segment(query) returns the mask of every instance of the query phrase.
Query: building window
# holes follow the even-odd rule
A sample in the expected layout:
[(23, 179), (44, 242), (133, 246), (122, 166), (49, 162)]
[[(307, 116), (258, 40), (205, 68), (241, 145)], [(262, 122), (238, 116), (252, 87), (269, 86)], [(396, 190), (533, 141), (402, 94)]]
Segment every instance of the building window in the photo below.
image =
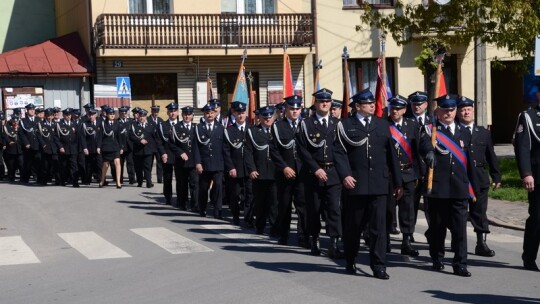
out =
[[(349, 67), (351, 96), (361, 91), (366, 88), (369, 88), (372, 93), (375, 94), (378, 74), (377, 71), (377, 58), (372, 59), (362, 60), (348, 60)], [(395, 94), (395, 82), (394, 59), (390, 58), (386, 58), (386, 70), (388, 82), (386, 84), (393, 94)]]
[(130, 78), (132, 91), (132, 100), (166, 100), (177, 101), (177, 75), (173, 73), (168, 73), (166, 74), (130, 74)]
[(224, 13), (252, 14), (272, 14), (276, 13), (276, 0), (221, 0), (221, 11)]
[(129, 13), (136, 14), (170, 14), (172, 11), (172, 0), (129, 0)]
[(376, 7), (389, 7), (394, 6), (395, 1), (393, 0), (343, 0), (343, 7), (346, 8), (357, 8), (361, 5), (359, 4), (367, 3), (372, 5)]

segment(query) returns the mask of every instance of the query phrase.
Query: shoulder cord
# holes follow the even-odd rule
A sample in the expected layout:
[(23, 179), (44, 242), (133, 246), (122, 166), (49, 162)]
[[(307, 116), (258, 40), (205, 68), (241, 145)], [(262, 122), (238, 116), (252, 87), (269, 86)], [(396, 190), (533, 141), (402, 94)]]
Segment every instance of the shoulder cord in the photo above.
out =
[(252, 134), (251, 129), (248, 129), (248, 134), (252, 143), (256, 150), (261, 151), (267, 149), (268, 149), (269, 145), (268, 144), (261, 146), (256, 143), (254, 139)]
[(174, 127), (173, 128), (172, 134), (173, 142), (178, 141), (181, 143), (185, 143), (189, 142), (189, 136), (184, 139), (179, 138), (177, 133)]
[(347, 144), (348, 144), (354, 147), (359, 147), (364, 145), (369, 142), (369, 137), (367, 137), (357, 142), (349, 138), (346, 134), (341, 121), (339, 122), (338, 123), (338, 137), (343, 147), (345, 148), (341, 139), (343, 138)]
[(7, 125), (4, 125), (4, 131), (6, 135), (9, 135), (7, 136), (15, 141), (16, 141), (17, 137), (17, 133), (14, 129), (14, 132), (12, 133), (9, 132), (7, 128)]
[(235, 149), (239, 149), (242, 148), (243, 144), (243, 142), (242, 142), (235, 144), (231, 142), (228, 132), (228, 128), (226, 128), (224, 134), (225, 132), (225, 137), (230, 145)]
[[(539, 141), (540, 141), (540, 139), (534, 130), (531, 118), (530, 117), (527, 112), (523, 112), (525, 116), (525, 119), (528, 125), (529, 133), (532, 133), (536, 140)], [(532, 148), (532, 144), (530, 141), (529, 146), (531, 148)], [(531, 136), (529, 136), (529, 140), (531, 141), (532, 140)]]
[(139, 136), (138, 134), (137, 136), (135, 129), (134, 124), (132, 124), (132, 132), (135, 136), (137, 138), (140, 140), (142, 140), (144, 137), (144, 133)]
[(110, 129), (112, 130), (109, 132), (107, 132), (105, 127), (105, 123), (106, 122), (102, 121), (102, 128), (104, 135), (108, 137), (112, 136), (114, 139), (114, 130)]
[(57, 130), (59, 137), (60, 135), (67, 136), (70, 134), (69, 127), (67, 132), (63, 132), (61, 129), (59, 125), (59, 123), (57, 123)]
[[(165, 133), (163, 131), (163, 123), (159, 123), (160, 137), (166, 142), (170, 141), (169, 140), (169, 137), (165, 137)], [(172, 129), (172, 126), (171, 127)]]
[(295, 140), (293, 139), (291, 139), (289, 143), (285, 145), (286, 144), (283, 144), (279, 136), (278, 129), (276, 124), (274, 124), (273, 127), (275, 134), (275, 136), (277, 140), (280, 145), (281, 146), (285, 149), (290, 149), (294, 147), (295, 145)]
[(49, 132), (46, 136), (43, 132), (43, 129), (40, 122), (39, 124), (38, 122), (38, 128), (41, 136), (45, 138), (49, 138), (51, 133)]
[(301, 125), (301, 129), (302, 129), (304, 134), (306, 138), (306, 140), (311, 146), (315, 148), (319, 148), (323, 147), (326, 143), (326, 139), (323, 140), (318, 144), (313, 143), (310, 139), (308, 135), (306, 125), (305, 127), (305, 122), (306, 121), (302, 120)]
[(92, 136), (96, 134), (95, 128), (92, 133), (89, 132), (87, 128), (87, 124), (85, 123), (83, 123), (83, 128), (85, 132), (86, 135)]
[(210, 138), (207, 138), (209, 139), (203, 142), (200, 137), (199, 133), (199, 129), (197, 126), (195, 130), (196, 131), (196, 135), (198, 140), (201, 144), (206, 146), (207, 145), (210, 143)]
[(20, 120), (20, 126), (22, 127), (25, 132), (29, 133), (34, 131), (34, 128), (33, 127), (29, 129), (27, 129), (24, 125), (24, 124), (23, 120)]

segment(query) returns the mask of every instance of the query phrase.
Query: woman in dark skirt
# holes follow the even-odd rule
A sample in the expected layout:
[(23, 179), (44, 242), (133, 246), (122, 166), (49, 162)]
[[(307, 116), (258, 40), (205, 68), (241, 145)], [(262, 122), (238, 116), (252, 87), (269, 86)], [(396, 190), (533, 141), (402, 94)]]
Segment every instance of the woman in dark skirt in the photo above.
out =
[(1, 133), (3, 138), (2, 139), (5, 147), (4, 156), (8, 172), (8, 179), (10, 183), (15, 182), (15, 176), (17, 169), (22, 170), (22, 156), (23, 150), (21, 141), (18, 139), (19, 123), (20, 118), (16, 115), (12, 115), (11, 119), (3, 128), (5, 129)]
[(102, 188), (105, 183), (106, 174), (111, 162), (114, 162), (116, 176), (114, 178), (118, 189), (122, 188), (120, 181), (120, 175), (121, 171), (120, 166), (120, 156), (123, 152), (123, 145), (120, 134), (121, 129), (115, 118), (115, 113), (113, 108), (108, 107), (106, 110), (106, 119), (101, 121), (101, 125), (98, 129), (97, 148), (97, 153), (101, 154), (103, 162), (102, 169), (101, 180), (98, 187)]

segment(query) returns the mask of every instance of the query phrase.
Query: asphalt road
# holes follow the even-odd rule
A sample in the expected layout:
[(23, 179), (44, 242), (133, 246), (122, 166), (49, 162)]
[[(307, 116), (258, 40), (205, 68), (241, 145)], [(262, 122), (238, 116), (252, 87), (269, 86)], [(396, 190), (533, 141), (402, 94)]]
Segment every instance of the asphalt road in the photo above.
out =
[[(96, 188), (44, 187), (0, 184), (0, 303), (266, 303), (490, 303), (540, 303), (540, 273), (521, 270), (522, 232), (493, 227), (488, 243), (498, 253), (493, 259), (469, 255), (471, 279), (451, 275), (451, 253), (447, 254), (445, 273), (433, 272), (423, 234), (426, 228), (425, 220), (420, 219), (415, 237), (419, 242), (420, 258), (409, 259), (399, 255), (399, 240), (395, 237), (393, 253), (388, 256), (388, 272), (391, 277), (388, 281), (374, 279), (368, 265), (368, 255), (365, 247), (361, 248), (357, 264), (362, 272), (357, 277), (344, 274), (344, 260), (336, 262), (325, 257), (311, 257), (307, 250), (292, 246), (279, 246), (274, 238), (254, 235), (252, 230), (235, 228), (229, 222), (199, 217), (162, 204), (160, 184), (152, 189), (129, 187), (119, 190), (112, 187), (100, 189)], [(475, 236), (469, 232), (469, 253), (474, 252)]]

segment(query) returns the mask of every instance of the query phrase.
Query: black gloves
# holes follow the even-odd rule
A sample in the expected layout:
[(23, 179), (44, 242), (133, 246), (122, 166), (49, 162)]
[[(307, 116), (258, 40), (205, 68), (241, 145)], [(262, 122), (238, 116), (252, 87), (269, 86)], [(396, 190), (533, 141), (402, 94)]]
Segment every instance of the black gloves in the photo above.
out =
[(426, 164), (431, 168), (434, 168), (436, 164), (435, 154), (434, 151), (431, 151), (426, 154), (425, 159)]

